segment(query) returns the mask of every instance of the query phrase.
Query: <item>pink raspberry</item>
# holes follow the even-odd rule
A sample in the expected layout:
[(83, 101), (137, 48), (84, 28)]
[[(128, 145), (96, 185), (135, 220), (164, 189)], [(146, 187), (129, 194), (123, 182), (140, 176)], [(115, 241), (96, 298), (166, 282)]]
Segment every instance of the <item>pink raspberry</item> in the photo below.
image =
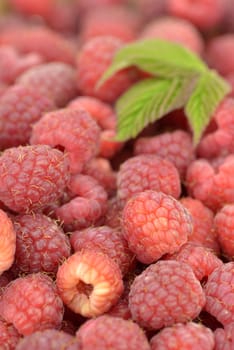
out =
[(14, 83), (14, 82), (18, 76), (28, 69), (39, 64), (43, 61), (41, 56), (35, 53), (25, 54), (27, 55), (21, 55), (17, 52), (15, 48), (10, 46), (4, 46), (4, 45), (0, 47), (0, 81), (9, 84)]
[(81, 350), (80, 342), (77, 338), (70, 335), (64, 332), (53, 329), (46, 329), (46, 330), (34, 332), (34, 333), (26, 336), (20, 340), (15, 350), (41, 350), (39, 349), (48, 350)]
[(107, 254), (110, 258), (114, 260), (119, 267), (124, 276), (130, 269), (133, 264), (134, 258), (133, 253), (129, 249), (126, 241), (123, 236), (123, 233), (119, 229), (115, 229), (107, 226), (101, 226), (99, 227), (91, 227), (86, 229), (73, 232), (70, 238), (70, 241), (74, 251), (81, 251), (86, 248), (92, 250), (97, 250)]
[(26, 212), (37, 209), (38, 210), (52, 203), (61, 197), (70, 177), (68, 170), (68, 159), (62, 152), (45, 145), (34, 145), (14, 148), (10, 148), (4, 151), (0, 157), (0, 200), (8, 207), (12, 210), (18, 212)]
[(88, 227), (96, 222), (100, 218), (105, 214), (107, 203), (107, 194), (103, 187), (93, 178), (87, 175), (78, 174), (72, 177), (68, 187), (74, 197), (69, 202), (64, 204), (60, 207), (56, 209), (56, 215), (58, 219), (62, 222), (66, 230), (72, 230), (80, 229)]
[(156, 0), (158, 1), (152, 0), (135, 0), (134, 3), (138, 12), (142, 15), (144, 22), (146, 22), (146, 23), (150, 20), (154, 19), (165, 14), (166, 8), (166, 4), (165, 0)]
[(213, 350), (215, 342), (213, 333), (210, 329), (206, 327), (201, 324), (197, 324), (193, 322), (189, 322), (184, 324), (179, 323), (174, 325), (171, 327), (167, 327), (162, 330), (157, 334), (150, 339), (151, 350), (173, 350), (200, 349)]
[(165, 259), (170, 260), (174, 260), (183, 262), (188, 264), (192, 269), (195, 275), (200, 282), (205, 278), (206, 278), (212, 273), (214, 269), (222, 265), (222, 262), (213, 252), (206, 248), (197, 244), (188, 242), (181, 247), (179, 251), (170, 256), (166, 254)]
[(122, 224), (124, 236), (128, 242), (130, 250), (131, 250), (135, 253), (138, 260), (146, 264), (149, 264), (156, 261), (167, 253), (171, 254), (179, 250), (182, 245), (187, 242), (189, 236), (192, 232), (193, 228), (191, 216), (187, 210), (183, 207), (181, 203), (172, 197), (161, 192), (147, 190), (132, 197), (126, 204), (123, 210)]
[(214, 331), (215, 343), (215, 350), (232, 350), (234, 346), (234, 323), (231, 323), (223, 328), (219, 328)]
[(30, 140), (31, 144), (46, 144), (55, 147), (59, 146), (64, 148), (68, 155), (70, 168), (70, 173), (77, 173), (81, 171), (85, 164), (95, 156), (98, 151), (100, 138), (100, 130), (97, 124), (85, 110), (81, 109), (77, 110), (65, 109), (59, 109), (45, 114), (38, 122), (33, 125), (32, 135)]
[(120, 270), (117, 264), (107, 255), (99, 251), (95, 251), (87, 249), (82, 249), (84, 250), (75, 253), (68, 258), (58, 269), (56, 282), (58, 287), (59, 292), (64, 303), (73, 311), (85, 317), (94, 317), (102, 314), (110, 309), (115, 304), (116, 304), (123, 291), (123, 283)]
[(205, 304), (205, 295), (201, 286), (194, 274), (190, 266), (185, 263), (176, 261), (169, 261), (165, 260), (152, 264), (143, 271), (140, 275), (136, 277), (131, 286), (129, 296), (129, 305), (133, 320), (143, 327), (156, 330), (167, 326), (171, 326), (177, 323), (184, 323), (197, 317)]
[(16, 234), (12, 221), (4, 211), (0, 209), (0, 275), (5, 271), (6, 271), (10, 268), (13, 263), (15, 258), (16, 242)]
[(76, 88), (76, 84), (75, 69), (71, 66), (67, 64), (60, 62), (52, 62), (45, 64), (39, 65), (28, 70), (24, 73), (17, 79), (17, 83), (24, 86), (33, 88), (37, 91), (42, 95), (52, 99), (56, 106), (61, 107), (65, 106), (70, 100), (76, 96), (77, 92)]
[(105, 225), (115, 228), (117, 228), (121, 226), (122, 210), (123, 210), (122, 205), (122, 204), (117, 197), (113, 196), (115, 197), (110, 198), (107, 204), (107, 209), (105, 215)]
[(41, 273), (37, 273), (18, 278), (8, 284), (2, 296), (1, 307), (2, 316), (7, 322), (12, 323), (19, 333), (23, 335), (28, 335), (38, 330), (42, 330), (52, 328), (59, 328), (62, 322), (64, 309), (62, 301), (58, 294), (57, 290), (52, 279), (46, 275)]
[(124, 3), (124, 0), (76, 0), (77, 6), (79, 12), (86, 15), (89, 12), (94, 10), (94, 9), (96, 10), (101, 7), (108, 7), (112, 5), (116, 5)]
[(7, 45), (15, 47), (19, 52), (26, 53), (32, 53), (32, 52), (40, 54), (46, 61), (57, 61), (66, 63), (74, 65), (75, 61), (75, 48), (72, 42), (67, 39), (55, 31), (45, 27), (41, 26), (22, 26), (21, 27), (17, 26), (12, 28), (8, 26), (0, 34), (0, 45)]
[(145, 154), (153, 154), (168, 160), (177, 168), (182, 178), (185, 176), (186, 170), (188, 166), (195, 158), (195, 154), (191, 136), (188, 132), (180, 130), (175, 131), (162, 133), (156, 136), (148, 137), (140, 137), (135, 141), (134, 148), (134, 152), (136, 155)]
[(68, 237), (64, 233), (60, 227), (52, 220), (46, 216), (41, 214), (33, 213), (34, 214), (15, 216), (14, 225), (17, 237), (16, 240), (16, 246), (15, 263), (21, 272), (26, 273), (41, 272), (56, 273), (59, 264), (66, 258), (70, 256), (71, 249)]
[(181, 187), (179, 173), (173, 164), (170, 162), (154, 155), (142, 155), (132, 157), (121, 164), (117, 177), (117, 196), (121, 202), (125, 203), (136, 194), (143, 191), (148, 190), (160, 191), (175, 198), (180, 197)]
[(192, 217), (193, 223), (193, 231), (189, 237), (188, 242), (199, 244), (211, 250), (218, 255), (220, 251), (216, 233), (214, 231), (214, 226), (213, 228), (214, 220), (214, 215), (212, 211), (207, 207), (199, 200), (188, 197), (183, 197), (179, 200), (185, 208), (189, 211)]
[(29, 16), (35, 15), (40, 16), (46, 18), (51, 12), (55, 3), (55, 0), (40, 0), (39, 2), (36, 0), (9, 0), (10, 3), (13, 9), (16, 11)]
[(54, 104), (47, 96), (44, 96), (39, 93), (32, 87), (27, 87), (16, 85), (8, 88), (0, 99), (0, 131), (1, 129), (0, 138), (0, 148), (4, 149), (28, 144), (32, 130), (32, 124), (38, 121), (42, 117), (43, 113), (48, 112), (56, 108)]
[[(105, 350), (113, 349), (118, 350), (133, 350), (137, 349), (146, 350), (150, 350), (150, 346), (146, 337), (142, 329), (135, 323), (131, 321), (125, 320), (118, 318), (104, 315), (91, 320), (86, 321), (77, 332), (77, 336), (81, 343), (83, 349), (88, 350), (96, 350), (100, 349)], [(106, 334), (108, 336), (102, 336)]]
[(233, 235), (234, 221), (234, 204), (228, 204), (230, 205), (225, 205), (220, 209), (222, 210), (218, 211), (214, 219), (214, 226), (216, 235), (221, 248), (221, 250), (224, 256), (230, 260), (232, 260), (234, 255), (234, 239)]
[(112, 62), (113, 58), (117, 51), (123, 47), (124, 43), (118, 38), (109, 36), (104, 36), (100, 37), (97, 37), (90, 40), (84, 45), (82, 47), (79, 53), (77, 61), (77, 80), (78, 88), (82, 94), (92, 96), (106, 102), (112, 103), (134, 83), (137, 79), (137, 74), (135, 69), (133, 68), (122, 70), (118, 72), (99, 87), (96, 86), (101, 77)]
[[(106, 313), (106, 314), (110, 316), (115, 317), (121, 318), (125, 320), (130, 320), (131, 318), (131, 314), (128, 303), (128, 297), (130, 289), (130, 283), (128, 279), (126, 280), (124, 282), (124, 290), (122, 294), (117, 303), (110, 308)], [(128, 274), (127, 277), (128, 278)]]
[(161, 39), (166, 40), (177, 43), (194, 52), (200, 55), (203, 51), (204, 47), (204, 43), (200, 33), (197, 29), (191, 22), (181, 19), (173, 17), (161, 17), (153, 20), (145, 26), (140, 36), (140, 39)]
[(213, 316), (224, 326), (228, 325), (234, 322), (234, 267), (234, 262), (230, 262), (222, 265), (214, 270), (210, 275), (204, 288), (205, 293), (206, 297), (206, 301), (205, 310)]
[(206, 51), (206, 59), (208, 63), (211, 67), (215, 69), (221, 74), (225, 76), (226, 75), (230, 73), (234, 72), (234, 65), (233, 61), (231, 57), (233, 56), (234, 52), (234, 34), (232, 33), (224, 33), (226, 34), (218, 35), (211, 39), (207, 46)]
[(17, 330), (16, 329), (12, 324), (9, 324), (2, 319), (0, 317), (0, 348), (3, 350), (15, 350), (16, 346), (19, 341), (21, 337)]
[(186, 0), (167, 0), (167, 9), (169, 14), (176, 17), (180, 17), (185, 19), (192, 23), (200, 29), (205, 30), (211, 29), (216, 26), (220, 23), (225, 12), (226, 6), (226, 0), (198, 0), (194, 1)]
[(0, 81), (0, 99), (1, 97), (4, 93), (5, 93), (8, 88), (8, 85), (4, 84), (6, 83), (1, 83)]

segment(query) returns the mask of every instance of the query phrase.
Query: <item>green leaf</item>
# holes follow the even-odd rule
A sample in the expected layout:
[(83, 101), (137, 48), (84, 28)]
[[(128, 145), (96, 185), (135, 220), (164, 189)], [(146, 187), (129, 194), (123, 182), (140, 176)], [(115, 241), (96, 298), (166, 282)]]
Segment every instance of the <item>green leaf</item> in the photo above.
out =
[(153, 78), (151, 79), (146, 79), (135, 85), (124, 94), (121, 96), (116, 105), (116, 109), (118, 117), (116, 141), (124, 141), (136, 137), (140, 131), (142, 131), (145, 126), (159, 119), (172, 110), (182, 107), (186, 102), (191, 91), (191, 88), (194, 87), (195, 81), (184, 79), (180, 79), (176, 78), (172, 79), (161, 79)]
[(188, 101), (185, 107), (185, 112), (191, 126), (193, 133), (194, 143), (197, 144), (201, 137), (203, 132), (208, 124), (214, 113), (216, 109), (227, 93), (228, 94), (230, 91), (230, 87), (226, 81), (219, 76), (216, 72), (207, 70), (199, 79), (195, 88)]
[(207, 69), (207, 68), (203, 61), (195, 54), (191, 51), (178, 44), (167, 41), (156, 39), (150, 39), (148, 40), (138, 41), (134, 43), (127, 45), (118, 51), (114, 58), (112, 65), (106, 71), (98, 83), (98, 87), (120, 70), (131, 66), (135, 66), (144, 71), (156, 76), (167, 78), (181, 78), (198, 76)]

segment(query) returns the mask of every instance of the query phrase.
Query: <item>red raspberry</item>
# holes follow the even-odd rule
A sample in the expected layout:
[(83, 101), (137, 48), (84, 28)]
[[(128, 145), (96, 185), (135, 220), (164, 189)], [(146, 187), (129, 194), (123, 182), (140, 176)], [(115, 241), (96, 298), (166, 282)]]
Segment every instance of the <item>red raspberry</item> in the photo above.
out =
[(88, 227), (96, 222), (99, 218), (103, 216), (106, 210), (107, 202), (107, 194), (103, 187), (93, 178), (87, 175), (82, 175), (78, 174), (73, 176), (68, 186), (71, 193), (76, 196), (70, 200), (70, 202), (64, 204), (60, 207), (56, 209), (56, 214), (59, 219), (63, 222), (65, 229), (69, 231)]
[(122, 205), (118, 198), (117, 197), (113, 197), (108, 201), (107, 205), (107, 209), (105, 215), (105, 225), (109, 226), (113, 228), (117, 228), (121, 226), (122, 212)]
[(223, 75), (226, 75), (230, 73), (234, 72), (234, 65), (233, 61), (231, 57), (233, 56), (234, 52), (234, 34), (232, 33), (227, 33), (220, 35), (216, 36), (212, 39), (210, 41), (207, 46), (206, 51), (206, 59), (209, 65)]
[(110, 196), (115, 193), (117, 187), (116, 178), (116, 172), (112, 169), (111, 164), (107, 159), (99, 157), (100, 158), (94, 158), (91, 160), (85, 165), (82, 174), (90, 176), (97, 180), (104, 189), (105, 189), (109, 196)]
[(55, 0), (39, 0), (41, 1), (35, 0), (11, 0), (9, 1), (12, 7), (15, 11), (20, 12), (25, 15), (31, 16), (34, 15), (40, 16), (46, 18), (51, 12), (55, 3)]
[(136, 277), (131, 286), (129, 296), (129, 306), (134, 320), (143, 327), (156, 330), (166, 326), (170, 326), (176, 323), (183, 323), (192, 320), (198, 316), (205, 303), (205, 296), (201, 286), (194, 274), (190, 266), (185, 263), (176, 261), (167, 261), (166, 260), (152, 264), (143, 271), (140, 275)]
[(9, 84), (14, 83), (15, 79), (21, 74), (28, 69), (39, 64), (43, 61), (41, 56), (35, 53), (31, 53), (26, 55), (21, 55), (17, 52), (15, 48), (10, 46), (0, 46), (0, 81)]
[(57, 292), (57, 290), (51, 278), (41, 273), (37, 273), (18, 278), (11, 282), (6, 288), (2, 296), (1, 305), (2, 316), (7, 322), (12, 323), (20, 334), (24, 335), (28, 335), (38, 330), (42, 330), (52, 328), (59, 328), (61, 324), (64, 310), (62, 301)]
[(45, 215), (32, 213), (34, 214), (17, 216), (14, 221), (14, 225), (17, 237), (16, 242), (16, 246), (15, 263), (21, 272), (26, 273), (41, 272), (56, 273), (59, 264), (70, 255), (71, 248), (68, 237), (63, 232), (61, 228), (52, 220)]
[(121, 202), (125, 203), (136, 194), (143, 191), (148, 190), (160, 191), (175, 198), (180, 197), (181, 188), (179, 174), (177, 170), (171, 162), (160, 158), (154, 155), (141, 155), (132, 157), (121, 164), (120, 169), (117, 175), (117, 196)]
[(5, 84), (0, 82), (0, 97), (5, 93), (8, 88), (8, 85)]
[(76, 313), (80, 314), (85, 317), (94, 317), (102, 314), (110, 309), (118, 300), (123, 291), (123, 283), (118, 265), (109, 257), (105, 254), (101, 252), (84, 249), (83, 250), (72, 255), (59, 267), (56, 282), (62, 299), (67, 306)]
[(224, 328), (219, 328), (214, 331), (215, 343), (215, 350), (232, 350), (234, 346), (234, 323), (230, 323), (232, 324), (228, 325), (223, 329)]
[(196, 199), (189, 197), (184, 197), (179, 200), (185, 208), (189, 211), (192, 217), (193, 223), (193, 230), (192, 234), (188, 237), (188, 242), (196, 243), (201, 245), (211, 250), (218, 255), (220, 251), (219, 244), (218, 245), (217, 235), (215, 234), (213, 225), (214, 223), (214, 216), (213, 212), (200, 201)]
[(4, 211), (0, 209), (0, 275), (5, 271), (9, 269), (13, 263), (14, 262), (16, 246), (16, 234), (12, 221)]
[(0, 103), (0, 131), (1, 129), (0, 138), (0, 148), (4, 149), (28, 144), (32, 130), (32, 124), (39, 120), (42, 116), (43, 113), (53, 110), (55, 107), (54, 103), (47, 97), (40, 94), (32, 87), (27, 87), (14, 85), (14, 86), (8, 88), (1, 98)]
[(131, 250), (135, 253), (138, 260), (146, 264), (149, 264), (156, 261), (166, 253), (173, 253), (179, 250), (182, 245), (187, 242), (189, 236), (192, 232), (193, 227), (191, 217), (188, 211), (181, 204), (181, 203), (172, 197), (161, 192), (152, 191), (148, 190), (148, 191), (141, 192), (130, 199), (125, 206), (123, 211), (122, 224), (125, 238), (128, 242), (130, 250)]
[(15, 350), (16, 346), (20, 339), (20, 335), (13, 325), (9, 324), (2, 319), (0, 317), (0, 349), (5, 350)]
[(53, 147), (60, 146), (64, 148), (68, 155), (70, 166), (70, 171), (73, 173), (77, 173), (81, 171), (85, 164), (95, 156), (98, 151), (98, 149), (100, 138), (100, 129), (96, 123), (86, 111), (82, 109), (78, 110), (65, 109), (62, 109), (47, 113), (35, 124), (34, 123), (30, 144), (47, 144)]
[(162, 133), (156, 136), (148, 137), (140, 137), (135, 141), (134, 148), (134, 152), (136, 155), (145, 154), (153, 154), (168, 160), (177, 168), (182, 178), (184, 177), (188, 166), (195, 158), (195, 154), (191, 135), (187, 132), (180, 130), (175, 131)]
[[(90, 320), (84, 323), (81, 327), (77, 332), (77, 336), (81, 341), (82, 348), (86, 350), (96, 350), (100, 349), (105, 350), (113, 349), (118, 350), (134, 350), (138, 349), (145, 350), (150, 350), (150, 346), (146, 337), (142, 329), (135, 323), (119, 318), (104, 315), (94, 319)], [(102, 336), (106, 334), (108, 336)]]
[(7, 149), (2, 154), (0, 158), (0, 200), (8, 207), (14, 211), (19, 212), (26, 212), (37, 209), (41, 209), (60, 198), (69, 180), (68, 163), (67, 157), (57, 149), (53, 149), (45, 145), (34, 145)]
[(80, 343), (77, 338), (63, 332), (53, 329), (47, 329), (43, 331), (38, 331), (32, 334), (27, 336), (20, 340), (15, 350), (41, 350), (39, 349), (48, 350), (81, 350)]
[(96, 11), (98, 8), (106, 6), (105, 7), (112, 5), (116, 5), (121, 4), (125, 1), (123, 0), (76, 0), (77, 4), (78, 11), (82, 13), (86, 14), (90, 11)]
[(130, 320), (131, 318), (131, 314), (128, 303), (128, 297), (130, 289), (130, 282), (128, 279), (126, 283), (126, 281), (124, 281), (124, 290), (121, 296), (116, 304), (109, 310), (108, 310), (106, 314), (113, 317), (118, 317), (126, 320)]
[(95, 97), (107, 102), (112, 103), (137, 80), (137, 75), (136, 70), (131, 68), (119, 71), (112, 77), (99, 87), (96, 86), (99, 80), (112, 62), (114, 56), (118, 50), (122, 48), (124, 43), (119, 38), (108, 36), (103, 36), (101, 37), (97, 37), (90, 40), (82, 47), (79, 53), (77, 61), (77, 80), (78, 88), (82, 94)]
[(54, 31), (45, 27), (41, 26), (22, 26), (21, 27), (17, 26), (12, 28), (8, 26), (7, 28), (0, 33), (0, 45), (9, 45), (15, 47), (19, 52), (26, 53), (32, 53), (32, 52), (40, 54), (46, 61), (58, 61), (74, 65), (75, 61), (75, 48), (71, 42), (61, 35)]
[(201, 324), (197, 324), (193, 322), (189, 322), (185, 324), (178, 323), (171, 327), (167, 327), (162, 330), (157, 334), (150, 339), (151, 350), (183, 350), (200, 349), (213, 350), (215, 342), (213, 333), (210, 329), (206, 327)]
[(234, 262), (229, 262), (217, 268), (212, 272), (208, 278), (207, 282), (204, 289), (206, 296), (206, 301), (205, 310), (213, 316), (224, 326), (228, 325), (234, 322), (234, 267)]
[(165, 0), (156, 0), (158, 1), (152, 0), (135, 0), (134, 2), (137, 10), (142, 16), (145, 22), (147, 23), (148, 21), (156, 18), (163, 15), (165, 12), (166, 8), (166, 4)]
[(216, 215), (214, 219), (214, 226), (216, 235), (222, 251), (223, 255), (230, 260), (233, 260), (234, 252), (234, 239), (233, 235), (234, 221), (234, 204), (230, 204), (222, 207), (222, 208)]
[(154, 20), (146, 25), (143, 30), (140, 36), (140, 39), (161, 39), (166, 40), (177, 43), (193, 51), (198, 54), (202, 54), (204, 48), (204, 44), (201, 35), (195, 26), (191, 22), (181, 19), (173, 17), (161, 17)]
[(204, 247), (194, 243), (187, 243), (182, 246), (178, 252), (170, 256), (166, 255), (165, 259), (172, 260), (180, 261), (188, 264), (192, 269), (195, 275), (200, 282), (205, 278), (206, 278), (212, 273), (214, 269), (222, 265), (222, 261), (208, 249)]
[(32, 87), (42, 95), (49, 97), (52, 99), (56, 106), (61, 107), (65, 106), (71, 99), (75, 97), (77, 93), (76, 88), (76, 84), (75, 69), (71, 66), (67, 64), (60, 62), (53, 62), (45, 64), (39, 65), (30, 69), (29, 69), (18, 78), (17, 83), (24, 86), (28, 87)]
[(75, 251), (81, 251), (86, 248), (92, 250), (96, 250), (100, 251), (104, 253), (114, 260), (119, 267), (124, 276), (129, 271), (134, 261), (134, 257), (129, 249), (126, 241), (123, 236), (123, 234), (120, 230), (116, 229), (106, 226), (101, 226), (99, 227), (91, 227), (84, 230), (77, 231), (73, 232), (70, 238), (71, 245)]
[(226, 6), (226, 0), (198, 0), (194, 1), (186, 0), (167, 0), (167, 5), (168, 13), (176, 17), (180, 17), (185, 19), (192, 23), (199, 28), (203, 30), (211, 29), (216, 26), (220, 23), (225, 12)]

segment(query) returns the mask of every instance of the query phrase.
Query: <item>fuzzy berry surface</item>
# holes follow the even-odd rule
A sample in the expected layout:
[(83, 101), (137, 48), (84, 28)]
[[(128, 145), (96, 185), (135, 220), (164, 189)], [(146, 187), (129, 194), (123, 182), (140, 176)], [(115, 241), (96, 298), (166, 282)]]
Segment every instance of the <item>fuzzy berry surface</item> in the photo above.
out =
[(17, 330), (16, 329), (13, 325), (8, 323), (2, 319), (0, 317), (0, 349), (5, 350), (15, 350), (15, 348), (21, 337)]
[(1, 310), (2, 316), (8, 323), (12, 323), (19, 333), (25, 336), (31, 334), (36, 331), (52, 328), (59, 328), (63, 318), (64, 308), (63, 303), (59, 295), (56, 287), (52, 279), (44, 274), (40, 273), (35, 274), (30, 274), (24, 277), (20, 277), (9, 283), (3, 293), (1, 301)]
[(187, 210), (174, 198), (161, 192), (147, 190), (133, 196), (126, 204), (123, 210), (122, 219), (122, 226), (125, 238), (128, 242), (130, 250), (131, 250), (135, 253), (138, 260), (144, 263), (149, 264), (156, 261), (165, 254), (169, 253), (173, 253), (179, 250), (182, 245), (187, 242), (188, 236), (192, 233), (193, 227), (191, 216)]
[[(106, 316), (108, 315), (102, 315), (95, 319), (89, 320), (82, 325), (76, 334), (81, 341), (82, 348), (86, 350), (96, 350), (100, 349), (105, 350), (113, 349), (118, 350), (134, 350), (138, 348), (142, 350), (150, 350), (150, 346), (146, 337), (143, 331), (136, 323), (116, 317)], [(108, 334), (108, 337), (103, 337), (103, 334)]]
[(234, 204), (228, 204), (230, 205), (225, 205), (221, 208), (222, 209), (216, 213), (214, 220), (214, 227), (221, 250), (223, 254), (228, 260), (232, 260), (234, 255), (234, 241), (233, 232), (234, 220), (233, 221), (234, 214)]
[(190, 266), (182, 262), (165, 260), (152, 264), (144, 270), (141, 274), (136, 277), (131, 286), (129, 296), (129, 305), (133, 320), (146, 329), (152, 329), (157, 330), (167, 326), (171, 326), (177, 323), (183, 323), (195, 319), (203, 308), (205, 304), (205, 294), (199, 282), (195, 276)]
[(34, 145), (32, 146), (23, 146), (6, 149), (0, 156), (0, 200), (8, 207), (14, 211), (20, 213), (32, 210), (38, 210), (55, 201), (61, 196), (67, 184), (70, 177), (68, 169), (69, 169), (68, 159), (62, 152), (45, 145)]

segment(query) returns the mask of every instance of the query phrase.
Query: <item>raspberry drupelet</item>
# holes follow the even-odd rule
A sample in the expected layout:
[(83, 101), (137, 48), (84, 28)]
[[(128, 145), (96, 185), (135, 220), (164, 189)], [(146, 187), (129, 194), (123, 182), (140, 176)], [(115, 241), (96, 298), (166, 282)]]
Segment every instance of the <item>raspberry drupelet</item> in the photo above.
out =
[(38, 330), (42, 330), (52, 328), (60, 328), (63, 317), (64, 309), (62, 301), (58, 294), (57, 288), (51, 278), (44, 274), (40, 273), (30, 274), (24, 277), (17, 278), (9, 284), (7, 286), (3, 293), (1, 301), (1, 309), (2, 317), (9, 323), (13, 324), (19, 333), (23, 335), (28, 335)]
[(12, 265), (15, 259), (16, 243), (16, 232), (13, 225), (12, 221), (4, 211), (0, 209), (0, 275), (5, 271), (7, 271)]
[(135, 253), (138, 260), (146, 264), (149, 264), (156, 261), (165, 254), (169, 253), (173, 253), (179, 250), (182, 245), (187, 242), (189, 236), (192, 232), (193, 228), (192, 220), (188, 211), (184, 208), (180, 202), (172, 197), (161, 192), (147, 190), (132, 197), (126, 204), (123, 210), (122, 219), (122, 224), (124, 236), (128, 242), (129, 248)]
[(177, 323), (184, 323), (197, 317), (204, 306), (205, 302), (205, 295), (200, 283), (195, 276), (190, 266), (183, 262), (163, 260), (151, 265), (144, 270), (141, 274), (137, 276), (130, 287), (129, 300), (129, 305), (133, 320), (137, 322), (141, 326), (145, 328), (157, 330), (167, 326), (171, 326)]
[(68, 258), (59, 268), (57, 274), (56, 283), (61, 297), (65, 305), (66, 305), (73, 311), (85, 317), (94, 317), (102, 314), (110, 309), (115, 304), (116, 304), (124, 289), (121, 272), (117, 264), (107, 255), (101, 252), (87, 249), (82, 249), (84, 250), (75, 253)]

